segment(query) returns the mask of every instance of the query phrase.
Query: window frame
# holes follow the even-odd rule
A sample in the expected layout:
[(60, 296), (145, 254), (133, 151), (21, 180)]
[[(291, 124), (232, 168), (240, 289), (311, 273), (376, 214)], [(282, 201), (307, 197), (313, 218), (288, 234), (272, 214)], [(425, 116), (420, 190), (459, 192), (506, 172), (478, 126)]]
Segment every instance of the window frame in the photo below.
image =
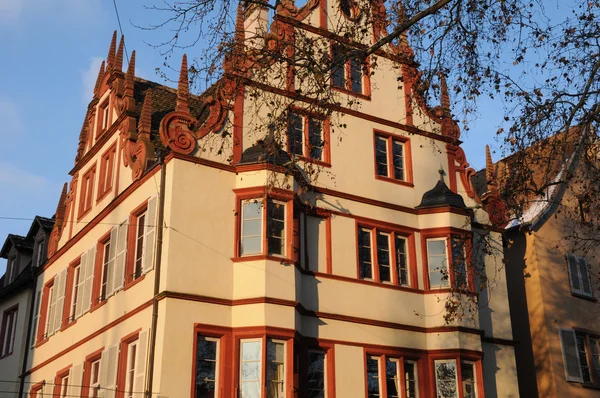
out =
[(101, 102), (98, 106), (97, 126), (96, 133), (96, 140), (102, 135), (109, 129), (111, 125), (111, 121), (112, 117), (110, 107), (110, 98), (106, 98), (105, 100)]
[[(416, 260), (414, 231), (398, 226), (389, 225), (381, 223), (363, 222), (357, 220), (355, 237), (356, 241), (356, 248), (357, 280), (386, 284), (408, 289), (418, 289), (418, 282)], [(390, 268), (391, 281), (381, 281), (377, 252), (377, 233), (384, 233), (389, 235)], [(361, 278), (360, 256), (359, 250), (360, 248), (359, 233), (362, 230), (370, 230), (371, 256), (372, 278)], [(408, 284), (401, 284), (399, 280), (396, 247), (396, 238), (404, 239), (406, 251), (405, 257), (407, 264), (408, 278)]]
[[(102, 352), (104, 351), (104, 347), (101, 348), (86, 356), (84, 362), (81, 395), (82, 398), (95, 398), (93, 393), (90, 395), (90, 390), (95, 387), (91, 381), (92, 379), (92, 369), (94, 363), (98, 362), (98, 379), (100, 376), (100, 363)], [(100, 385), (98, 380), (98, 382), (98, 388)]]
[(96, 171), (96, 163), (94, 163), (83, 175), (81, 179), (81, 184), (79, 200), (79, 206), (78, 219), (82, 218), (89, 213), (93, 206), (94, 202), (94, 186)]
[[(559, 340), (561, 347), (561, 351), (563, 362), (563, 366), (565, 370), (565, 380), (568, 382), (578, 383), (585, 386), (589, 386), (597, 388), (600, 387), (600, 368), (594, 363), (592, 347), (592, 340), (596, 340), (597, 345), (596, 348), (598, 354), (600, 355), (600, 333), (590, 331), (578, 328), (562, 328), (558, 327), (559, 336)], [(561, 334), (562, 331), (572, 332), (575, 339), (575, 350), (579, 372), (579, 379), (572, 378), (568, 373), (566, 358), (567, 353), (566, 353)], [(590, 381), (584, 380), (583, 373), (581, 366), (581, 354), (578, 347), (577, 337), (582, 337), (584, 341), (585, 360), (590, 376)]]
[(476, 398), (481, 398), (485, 396), (484, 391), (482, 362), (483, 354), (476, 352), (472, 352), (465, 350), (460, 350), (460, 352), (454, 355), (449, 355), (441, 353), (429, 354), (429, 361), (430, 371), (433, 376), (433, 384), (432, 388), (433, 396), (437, 396), (437, 391), (438, 387), (437, 382), (437, 375), (435, 366), (436, 362), (454, 362), (456, 367), (456, 377), (457, 393), (456, 398), (464, 398), (462, 372), (462, 366), (463, 362), (472, 364), (474, 369), (475, 387)]
[[(68, 265), (67, 272), (67, 278), (65, 292), (65, 298), (63, 312), (63, 330), (72, 324), (76, 323), (76, 316), (77, 294), (79, 289), (83, 287), (83, 281), (81, 281), (81, 255), (80, 255)], [(77, 274), (77, 280), (74, 278)]]
[(98, 185), (98, 189), (96, 203), (100, 202), (101, 200), (105, 198), (112, 189), (113, 185), (114, 176), (115, 168), (115, 161), (117, 145), (117, 142), (115, 142), (103, 153), (100, 159), (100, 171)]
[(50, 293), (53, 292), (56, 278), (55, 274), (49, 281), (44, 284), (42, 291), (41, 310), (37, 328), (37, 342), (36, 346), (41, 344), (49, 338), (47, 329), (48, 327), (48, 322), (50, 318), (48, 316), (50, 302), (51, 300)]
[(345, 46), (351, 47), (350, 45), (346, 45), (338, 42), (332, 42), (330, 45), (330, 55), (332, 64), (330, 82), (332, 89), (336, 91), (361, 98), (367, 100), (371, 101), (371, 86), (370, 77), (371, 73), (370, 64), (370, 57), (366, 57), (364, 61), (360, 61), (362, 67), (363, 63), (366, 67), (366, 71), (361, 67), (361, 92), (352, 91), (352, 85), (351, 72), (352, 74), (351, 58), (346, 59), (344, 63), (344, 79), (345, 87), (341, 87), (335, 84), (334, 77), (334, 69), (333, 64), (335, 56), (335, 47), (340, 46), (343, 50)]
[(409, 362), (414, 363), (415, 377), (416, 383), (415, 385), (417, 397), (425, 396), (422, 381), (425, 374), (423, 367), (425, 362), (425, 357), (420, 355), (413, 354), (400, 350), (378, 348), (364, 348), (364, 366), (365, 388), (365, 397), (369, 397), (368, 375), (367, 364), (369, 358), (373, 359), (377, 359), (378, 363), (379, 395), (380, 398), (388, 398), (386, 365), (388, 359), (398, 360), (398, 371), (402, 376), (399, 375), (400, 385), (400, 398), (406, 398), (406, 389), (403, 374), (405, 362)]
[[(69, 397), (68, 392), (69, 394), (69, 381), (70, 371), (72, 364), (62, 369), (57, 372), (54, 381), (54, 385), (53, 392), (52, 396), (58, 398)], [(66, 378), (67, 382), (63, 388), (63, 383)], [(64, 392), (63, 390), (64, 387)]]
[(145, 228), (143, 232), (142, 252), (142, 256), (140, 258), (141, 266), (139, 275), (135, 275), (136, 271), (137, 241), (139, 230), (138, 221), (140, 217), (144, 216), (145, 227), (148, 215), (148, 205), (150, 199), (147, 199), (130, 212), (128, 224), (126, 248), (125, 273), (124, 290), (143, 280), (146, 274), (143, 271), (144, 257), (146, 241)]
[[(0, 332), (0, 360), (13, 354), (14, 350), (14, 346), (16, 339), (18, 315), (18, 309), (19, 305), (16, 304), (3, 311), (2, 322)], [(5, 352), (5, 346), (8, 342), (8, 346)]]
[[(293, 200), (294, 196), (293, 192), (275, 188), (271, 188), (267, 194), (267, 187), (251, 187), (253, 188), (233, 189), (236, 195), (235, 214), (235, 244), (234, 257), (232, 261), (237, 262), (246, 261), (250, 261), (258, 259), (267, 259), (285, 262), (294, 263), (294, 240), (293, 233), (294, 217)], [(242, 242), (243, 221), (242, 210), (244, 202), (253, 200), (262, 201), (261, 214), (262, 219), (261, 230), (261, 251), (257, 253), (242, 254), (241, 244)], [(284, 225), (284, 254), (270, 254), (268, 248), (268, 213), (269, 201), (281, 202), (285, 206), (284, 211), (285, 218)]]
[[(594, 299), (594, 288), (592, 283), (592, 279), (590, 273), (590, 266), (585, 256), (578, 256), (569, 252), (565, 257), (567, 264), (567, 270), (570, 288), (572, 296), (589, 299)], [(577, 281), (580, 287), (579, 289), (574, 288), (573, 277), (570, 262), (571, 257), (576, 262), (577, 268)], [(585, 276), (589, 285), (590, 289), (590, 293), (586, 293), (584, 289), (584, 277), (581, 273), (581, 269), (579, 263), (581, 260), (585, 261), (585, 268), (587, 272)]]
[[(331, 167), (330, 140), (330, 123), (329, 118), (314, 112), (293, 106), (288, 108), (287, 123), (285, 137), (285, 144), (286, 152), (292, 157), (298, 157), (298, 159), (327, 167)], [(298, 154), (291, 153), (291, 138), (289, 134), (291, 123), (291, 119), (292, 115), (302, 118), (302, 155)], [(310, 124), (311, 120), (319, 121), (321, 128), (322, 148), (321, 159), (314, 158), (310, 156), (311, 149), (310, 138)]]
[[(472, 232), (450, 227), (443, 227), (441, 228), (436, 228), (421, 230), (422, 266), (424, 289), (425, 291), (436, 292), (456, 291), (462, 293), (471, 294), (475, 294), (474, 273), (472, 258)], [(429, 270), (429, 254), (427, 242), (431, 240), (440, 240), (444, 239), (446, 243), (445, 247), (448, 278), (448, 286), (439, 287), (430, 285)], [(457, 288), (455, 285), (455, 272), (452, 251), (452, 243), (454, 238), (462, 239), (463, 245), (467, 282), (467, 289)]]
[[(376, 179), (405, 186), (414, 187), (412, 168), (411, 142), (409, 138), (401, 135), (391, 133), (376, 129), (373, 129), (373, 154), (374, 174)], [(393, 149), (393, 145), (394, 141), (402, 143), (403, 153), (403, 163), (404, 179), (398, 179), (392, 176), (394, 172), (393, 162), (394, 158)], [(378, 175), (377, 152), (377, 142), (378, 138), (386, 139), (386, 151), (387, 171), (386, 176)]]
[(231, 348), (230, 337), (231, 329), (229, 328), (211, 325), (199, 324), (195, 324), (194, 328), (193, 347), (194, 351), (192, 356), (191, 377), (192, 381), (191, 386), (191, 397), (195, 397), (196, 387), (196, 382), (197, 355), (196, 351), (199, 336), (217, 341), (216, 367), (215, 398), (225, 398), (228, 393), (229, 384), (227, 383), (230, 372), (226, 372), (227, 367), (226, 363), (230, 362)]

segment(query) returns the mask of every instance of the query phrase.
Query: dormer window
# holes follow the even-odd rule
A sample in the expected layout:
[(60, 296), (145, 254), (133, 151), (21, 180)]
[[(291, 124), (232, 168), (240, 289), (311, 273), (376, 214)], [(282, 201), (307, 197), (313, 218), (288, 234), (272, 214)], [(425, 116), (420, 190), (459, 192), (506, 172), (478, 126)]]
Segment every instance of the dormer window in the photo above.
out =
[(38, 268), (41, 266), (44, 260), (44, 257), (45, 243), (43, 239), (37, 242), (37, 250), (35, 264)]
[(9, 260), (8, 273), (8, 283), (12, 283), (14, 280), (16, 276), (17, 270), (17, 264), (16, 257), (13, 257), (13, 258)]

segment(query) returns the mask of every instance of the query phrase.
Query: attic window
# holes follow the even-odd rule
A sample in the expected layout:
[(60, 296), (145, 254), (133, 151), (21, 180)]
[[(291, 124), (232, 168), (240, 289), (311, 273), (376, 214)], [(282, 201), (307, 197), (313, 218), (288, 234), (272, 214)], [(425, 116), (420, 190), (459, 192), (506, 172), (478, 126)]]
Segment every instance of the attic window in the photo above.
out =
[(105, 100), (99, 107), (98, 124), (99, 128), (97, 134), (99, 135), (107, 130), (109, 126), (110, 117), (109, 106), (109, 100)]

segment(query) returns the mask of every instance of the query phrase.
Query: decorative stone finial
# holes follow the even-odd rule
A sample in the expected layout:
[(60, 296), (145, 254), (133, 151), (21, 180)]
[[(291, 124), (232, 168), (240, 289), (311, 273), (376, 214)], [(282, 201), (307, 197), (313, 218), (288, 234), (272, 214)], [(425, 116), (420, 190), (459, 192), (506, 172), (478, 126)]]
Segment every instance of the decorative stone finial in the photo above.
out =
[(107, 69), (111, 70), (114, 65), (115, 61), (116, 43), (117, 36), (117, 32), (116, 29), (113, 33), (113, 34), (107, 58)]
[(151, 126), (152, 106), (152, 90), (148, 89), (145, 94), (145, 98), (143, 103), (141, 112), (138, 124), (138, 140), (150, 141)]
[(116, 53), (114, 66), (112, 70), (122, 72), (123, 63), (124, 43), (124, 36), (121, 36), (117, 52)]
[(492, 183), (495, 179), (495, 170), (492, 159), (490, 150), (489, 145), (486, 145), (486, 180), (488, 185)]
[(178, 85), (176, 105), (175, 110), (179, 112), (189, 113), (189, 86), (188, 75), (187, 56), (185, 53), (182, 58), (182, 61)]
[(97, 97), (98, 95), (98, 91), (100, 87), (101, 82), (105, 72), (105, 61), (102, 61), (101, 65), (97, 78), (94, 88), (94, 97)]
[(444, 116), (449, 116), (450, 114), (450, 99), (446, 80), (445, 76), (442, 72), (439, 75), (441, 90), (440, 97), (441, 101), (441, 105), (442, 111)]

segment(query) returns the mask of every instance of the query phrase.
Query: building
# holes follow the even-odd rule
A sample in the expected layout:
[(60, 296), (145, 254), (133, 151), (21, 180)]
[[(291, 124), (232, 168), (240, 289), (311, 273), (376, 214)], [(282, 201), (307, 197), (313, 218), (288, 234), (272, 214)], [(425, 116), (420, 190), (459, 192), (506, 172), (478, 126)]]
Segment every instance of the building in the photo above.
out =
[(0, 251), (0, 258), (7, 258), (7, 268), (5, 274), (0, 280), (0, 314), (2, 314), (0, 326), (0, 390), (7, 394), (14, 392), (15, 397), (23, 386), (20, 382), (20, 376), (24, 370), (24, 365), (31, 350), (31, 337), (28, 333), (34, 299), (35, 272), (46, 260), (46, 251), (49, 235), (53, 225), (53, 220), (42, 217), (36, 215), (27, 235), (23, 236), (9, 234)]
[[(521, 214), (508, 222), (505, 234), (505, 255), (511, 316), (515, 338), (519, 343), (516, 348), (520, 396), (561, 397), (588, 397), (597, 396), (600, 383), (600, 370), (598, 338), (600, 334), (597, 297), (598, 254), (595, 247), (582, 247), (582, 237), (586, 228), (584, 195), (589, 181), (586, 152), (593, 140), (587, 131), (575, 127), (567, 134), (557, 134), (493, 165), (488, 149), (487, 180), (500, 192), (512, 179), (520, 180), (517, 169), (525, 163), (531, 172), (531, 183), (521, 183), (523, 193), (526, 187), (548, 185), (543, 194), (528, 197), (524, 194), (515, 195), (524, 202)], [(578, 238), (572, 233), (576, 230), (581, 234)], [(485, 180), (483, 171), (477, 178)]]
[[(299, 10), (288, 4), (278, 11), (269, 31), (267, 10), (254, 5), (238, 9), (235, 51), (225, 59), (223, 78), (201, 96), (189, 95), (187, 58), (183, 58), (177, 90), (135, 77), (135, 51), (125, 73), (123, 69), (123, 37), (117, 47), (116, 31), (84, 120), (71, 180), (60, 198), (48, 248), (49, 257), (38, 277), (36, 289), (42, 300), (34, 321), (35, 346), (24, 373), (29, 396), (134, 397), (401, 397), (518, 397), (512, 333), (501, 253), (485, 255), (474, 236), (484, 236), (499, 246), (501, 239), (468, 180), (472, 174), (460, 145), (458, 127), (449, 114), (450, 100), (443, 84), (442, 105), (430, 111), (413, 88), (417, 78), (416, 64), (405, 61), (400, 70), (393, 67), (409, 49), (407, 44), (391, 45), (378, 56), (379, 67), (371, 72), (350, 59), (331, 77), (335, 95), (361, 101), (361, 108), (340, 106), (337, 117), (318, 113), (295, 88), (295, 78), (257, 81), (245, 74), (257, 45), (256, 35), (267, 30), (266, 41), (277, 51), (289, 51), (293, 35), (325, 39), (333, 17), (352, 24), (336, 2), (309, 2)], [(483, 311), (463, 312), (477, 298), (474, 259), (478, 258), (478, 270), (495, 278), (494, 297)], [(280, 128), (263, 123), (270, 100), (283, 106), (285, 126)], [(342, 142), (338, 141), (337, 123), (349, 125)], [(306, 171), (314, 167), (321, 171), (317, 180), (307, 177)], [(491, 209), (496, 201), (485, 200), (484, 208)], [(384, 32), (376, 23), (372, 35)], [(450, 306), (455, 311), (450, 319), (445, 316)], [(398, 88), (399, 74), (406, 83)], [(279, 64), (261, 65), (276, 70)]]

